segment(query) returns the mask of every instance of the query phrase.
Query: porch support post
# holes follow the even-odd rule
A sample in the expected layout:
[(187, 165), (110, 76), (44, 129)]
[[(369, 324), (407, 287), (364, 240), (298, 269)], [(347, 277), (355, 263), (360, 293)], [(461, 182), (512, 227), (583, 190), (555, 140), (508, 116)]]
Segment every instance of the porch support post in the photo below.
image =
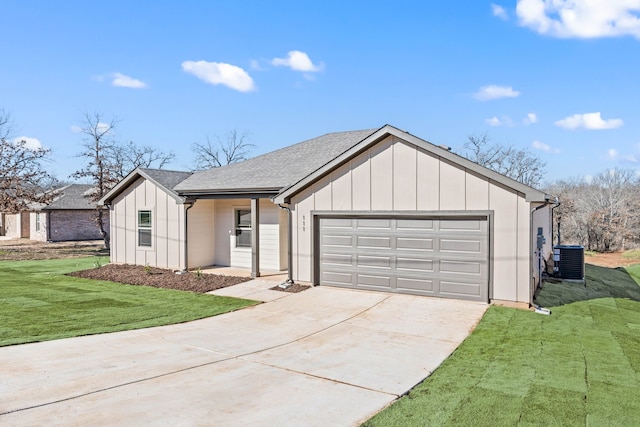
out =
[(252, 228), (251, 232), (252, 242), (251, 246), (252, 248), (252, 266), (251, 277), (254, 278), (260, 277), (260, 263), (259, 254), (260, 250), (259, 239), (260, 228), (259, 215), (259, 198), (251, 198), (251, 224)]

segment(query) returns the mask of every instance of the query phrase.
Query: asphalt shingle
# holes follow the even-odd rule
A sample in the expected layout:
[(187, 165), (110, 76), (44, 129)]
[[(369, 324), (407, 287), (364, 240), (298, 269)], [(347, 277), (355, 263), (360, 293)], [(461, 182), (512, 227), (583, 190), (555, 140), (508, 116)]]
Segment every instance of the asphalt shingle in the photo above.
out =
[(179, 192), (200, 191), (250, 190), (267, 189), (278, 190), (292, 185), (332, 160), (373, 133), (375, 129), (332, 133), (305, 141), (234, 164), (195, 173), (175, 186), (174, 190)]
[(56, 190), (57, 194), (53, 201), (41, 209), (46, 210), (67, 210), (90, 209), (96, 209), (96, 203), (91, 201), (91, 192), (93, 188), (93, 185), (87, 184), (71, 184)]

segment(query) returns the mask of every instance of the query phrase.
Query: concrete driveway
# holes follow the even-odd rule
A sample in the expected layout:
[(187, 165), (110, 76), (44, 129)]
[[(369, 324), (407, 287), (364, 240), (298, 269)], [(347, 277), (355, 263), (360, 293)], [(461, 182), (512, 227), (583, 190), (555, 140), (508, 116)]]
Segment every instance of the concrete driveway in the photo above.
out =
[(0, 425), (135, 425), (298, 426), (357, 425), (388, 405), (427, 376), (448, 357), (481, 318), (487, 306), (479, 303), (321, 287), (294, 294), (266, 292), (264, 281), (257, 280), (231, 291), (263, 296), (268, 302), (248, 309), (183, 324), (0, 348)]

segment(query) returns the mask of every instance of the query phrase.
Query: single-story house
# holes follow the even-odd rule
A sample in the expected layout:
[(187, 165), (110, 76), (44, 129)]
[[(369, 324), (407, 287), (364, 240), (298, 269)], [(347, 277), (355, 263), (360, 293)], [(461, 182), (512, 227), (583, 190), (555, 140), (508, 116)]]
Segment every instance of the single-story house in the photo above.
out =
[(250, 268), (256, 278), (262, 270), (289, 270), (290, 279), (314, 284), (484, 301), (497, 300), (530, 303), (540, 278), (539, 259), (548, 259), (551, 252), (551, 196), (488, 169), (393, 126), (385, 125), (381, 129), (331, 133), (234, 164), (196, 173), (135, 169), (100, 201), (111, 209), (111, 262), (163, 267), (178, 270), (214, 265)]
[[(54, 199), (48, 205), (33, 204), (29, 210), (15, 214), (2, 214), (1, 218), (0, 235), (15, 238), (27, 238), (31, 240), (56, 242), (63, 241), (97, 240), (102, 238), (95, 220), (97, 204), (90, 200), (94, 186), (85, 184), (72, 184), (53, 190)], [(104, 224), (106, 231), (110, 229), (108, 212), (105, 212)]]
[[(57, 242), (63, 241), (99, 240), (103, 238), (96, 223), (96, 213), (97, 203), (91, 200), (95, 187), (90, 184), (71, 184), (55, 190), (56, 196), (50, 203), (31, 213), (31, 239), (36, 240)], [(104, 213), (103, 219), (105, 231), (109, 232), (110, 228), (108, 211)]]

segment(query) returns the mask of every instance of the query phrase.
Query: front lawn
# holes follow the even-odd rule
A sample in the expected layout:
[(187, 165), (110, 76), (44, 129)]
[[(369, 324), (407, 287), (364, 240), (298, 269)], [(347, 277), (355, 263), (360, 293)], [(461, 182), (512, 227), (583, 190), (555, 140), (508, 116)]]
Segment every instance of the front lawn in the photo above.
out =
[(586, 265), (587, 285), (546, 283), (538, 298), (539, 304), (552, 309), (551, 317), (528, 311), (492, 306), (469, 338), (434, 373), (405, 396), (363, 425), (368, 426), (410, 426), (451, 425), (497, 426), (532, 425), (550, 426), (621, 425), (640, 425), (640, 296), (640, 264), (623, 270)]
[(26, 261), (0, 261), (0, 346), (56, 339), (62, 338), (172, 324), (208, 317), (239, 309), (257, 303), (252, 301), (195, 293), (120, 284), (111, 282), (82, 279), (63, 275), (69, 272), (92, 268), (109, 260), (105, 257)]

